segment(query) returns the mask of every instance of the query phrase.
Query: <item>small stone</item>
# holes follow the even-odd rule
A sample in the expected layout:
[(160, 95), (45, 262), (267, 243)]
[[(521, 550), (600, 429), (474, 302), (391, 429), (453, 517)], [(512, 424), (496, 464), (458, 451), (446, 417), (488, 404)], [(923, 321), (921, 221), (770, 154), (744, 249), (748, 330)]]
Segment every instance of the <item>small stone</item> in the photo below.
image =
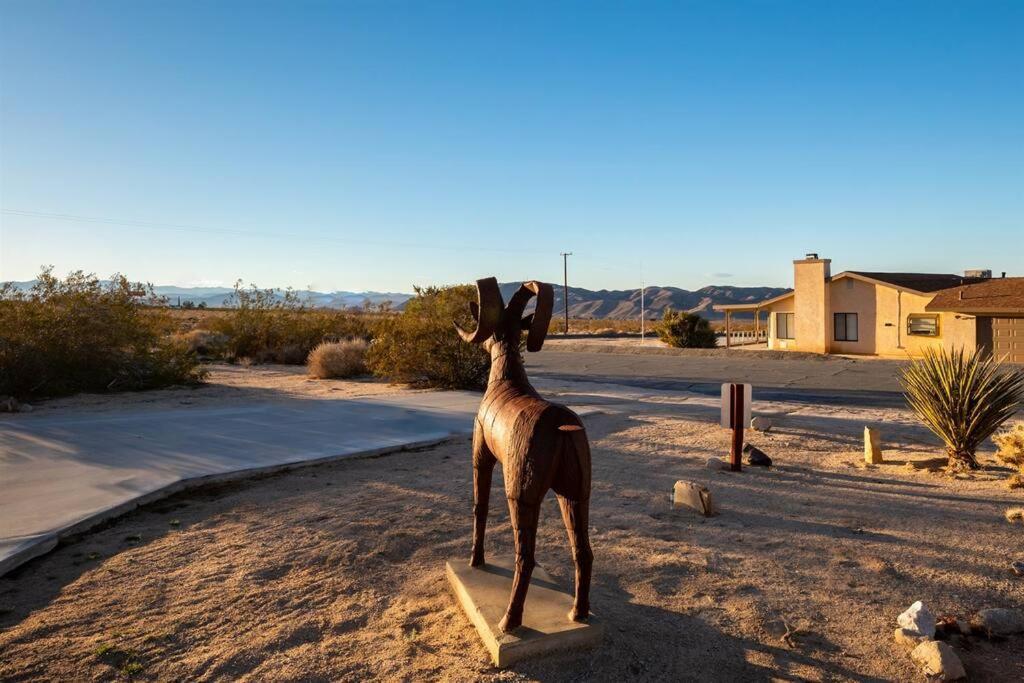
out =
[(936, 621), (935, 617), (921, 601), (915, 601), (908, 609), (898, 616), (897, 620), (897, 624), (904, 628), (924, 635), (930, 639), (934, 638), (936, 627)]
[(911, 658), (920, 668), (924, 675), (940, 681), (955, 681), (966, 677), (966, 672), (961, 661), (951, 646), (943, 642), (931, 640), (927, 640), (915, 647), (911, 654)]
[(974, 628), (990, 635), (1007, 635), (1019, 633), (1024, 633), (1024, 610), (1020, 609), (1000, 608), (990, 608), (981, 610), (976, 614), (971, 623)]
[(680, 480), (675, 483), (673, 490), (673, 508), (687, 508), (696, 511), (705, 516), (713, 516), (715, 512), (710, 491), (705, 487), (697, 483)]
[(912, 630), (900, 627), (896, 627), (894, 634), (895, 642), (909, 651), (914, 649), (921, 643), (930, 639), (927, 636)]
[(20, 411), (28, 413), (33, 411), (35, 409), (32, 405), (24, 403), (20, 405)]
[(710, 470), (724, 470), (729, 469), (730, 465), (725, 461), (719, 458), (709, 458), (706, 462), (706, 468)]
[(884, 460), (880, 442), (880, 436), (877, 429), (869, 427), (864, 427), (864, 456), (866, 464), (882, 464)]
[(747, 464), (753, 466), (757, 466), (770, 467), (772, 464), (772, 459), (766, 454), (758, 448), (750, 444), (744, 444), (743, 452), (747, 455)]
[(773, 424), (771, 419), (765, 416), (756, 416), (751, 419), (750, 428), (755, 431), (763, 432), (767, 432), (772, 428)]
[(1012, 561), (1010, 567), (1012, 572), (1018, 576), (1024, 576), (1024, 561)]
[(12, 413), (19, 412), (20, 404), (14, 397), (8, 396), (0, 396), (0, 412), (10, 412)]

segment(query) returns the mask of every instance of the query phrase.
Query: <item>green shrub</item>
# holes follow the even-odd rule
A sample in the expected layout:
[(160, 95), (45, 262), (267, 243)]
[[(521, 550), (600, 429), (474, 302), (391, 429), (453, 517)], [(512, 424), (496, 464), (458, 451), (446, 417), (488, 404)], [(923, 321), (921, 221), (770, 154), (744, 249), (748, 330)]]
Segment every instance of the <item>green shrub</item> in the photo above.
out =
[(657, 325), (656, 330), (661, 340), (670, 346), (680, 348), (715, 348), (717, 344), (716, 336), (708, 321), (697, 314), (666, 309), (662, 321)]
[(371, 335), (370, 317), (336, 310), (314, 308), (307, 304), (293, 290), (285, 290), (280, 297), (275, 289), (259, 289), (255, 285), (245, 288), (239, 280), (227, 304), (230, 309), (211, 321), (210, 328), (226, 337), (226, 357), (235, 360), (246, 358), (259, 362), (271, 362), (293, 364), (304, 364), (310, 352), (322, 342), (357, 337), (369, 339)]
[(392, 381), (420, 386), (450, 389), (481, 389), (486, 386), (490, 365), (490, 355), (479, 345), (465, 343), (456, 332), (452, 321), (459, 322), (463, 327), (470, 328), (476, 326), (470, 315), (469, 302), (476, 302), (477, 295), (476, 288), (472, 284), (442, 288), (415, 288), (416, 296), (408, 301), (402, 313), (382, 320), (367, 355), (367, 364), (374, 374)]
[(62, 280), (52, 276), (52, 268), (45, 268), (31, 291), (21, 292), (8, 283), (0, 287), (0, 393), (25, 398), (64, 395), (81, 391), (94, 392), (147, 389), (199, 381), (204, 377), (195, 354), (182, 341), (172, 337), (174, 322), (151, 287), (129, 282), (124, 276), (115, 275), (109, 283), (101, 283), (95, 276), (76, 271)]
[(308, 374), (316, 379), (347, 378), (362, 375), (367, 372), (366, 361), (366, 356), (369, 345), (363, 338), (346, 340), (339, 342), (323, 342), (310, 352), (307, 362)]
[(203, 329), (194, 329), (187, 332), (181, 333), (176, 337), (192, 351), (202, 358), (222, 358), (226, 355), (228, 337), (224, 334)]
[(1024, 373), (1003, 365), (981, 349), (967, 354), (962, 348), (952, 351), (927, 349), (922, 359), (915, 360), (902, 372), (901, 381), (908, 404), (927, 427), (945, 443), (948, 458), (947, 469), (951, 471), (978, 466), (975, 454), (978, 447), (1018, 410), (1024, 400)]

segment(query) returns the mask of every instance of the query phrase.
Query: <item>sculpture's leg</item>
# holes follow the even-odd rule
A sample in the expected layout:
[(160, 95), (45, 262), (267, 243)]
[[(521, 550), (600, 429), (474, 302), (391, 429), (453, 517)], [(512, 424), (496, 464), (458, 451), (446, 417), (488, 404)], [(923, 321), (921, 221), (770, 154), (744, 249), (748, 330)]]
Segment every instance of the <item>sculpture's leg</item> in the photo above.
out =
[(508, 501), (516, 551), (515, 568), (512, 591), (508, 607), (499, 625), (500, 631), (507, 632), (521, 625), (524, 605), (535, 562), (535, 549), (536, 535), (539, 516), (539, 504), (524, 503), (510, 498)]
[(575, 598), (573, 608), (569, 614), (569, 618), (574, 621), (585, 621), (590, 614), (589, 596), (593, 559), (588, 530), (589, 520), (589, 500), (575, 501), (562, 496), (557, 496), (568, 535), (575, 566)]
[(493, 470), (495, 465), (496, 459), (487, 447), (484, 441), (480, 424), (476, 421), (474, 430), (473, 443), (474, 503), (474, 522), (472, 555), (470, 565), (474, 567), (481, 566), (485, 563), (484, 543)]

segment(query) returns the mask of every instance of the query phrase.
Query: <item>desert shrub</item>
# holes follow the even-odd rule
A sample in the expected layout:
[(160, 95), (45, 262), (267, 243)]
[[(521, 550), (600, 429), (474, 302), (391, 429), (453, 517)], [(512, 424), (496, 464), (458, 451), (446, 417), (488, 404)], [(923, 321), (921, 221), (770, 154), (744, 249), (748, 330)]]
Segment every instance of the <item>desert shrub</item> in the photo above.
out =
[(996, 455), (997, 459), (1009, 466), (1019, 469), (1024, 474), (1024, 423), (1017, 423), (1008, 429), (994, 436), (993, 440), (998, 448)]
[(226, 354), (229, 359), (248, 358), (256, 362), (272, 362), (303, 365), (312, 349), (323, 342), (356, 337), (367, 339), (371, 336), (370, 321), (368, 316), (341, 311), (312, 307), (291, 290), (260, 289), (255, 286), (243, 287), (239, 281), (227, 302), (229, 309), (211, 321), (211, 328), (227, 337)]
[(470, 330), (476, 325), (470, 314), (469, 303), (476, 301), (477, 293), (473, 285), (466, 286), (415, 288), (416, 296), (408, 301), (401, 314), (382, 319), (367, 355), (367, 364), (374, 374), (392, 381), (420, 386), (451, 389), (481, 389), (486, 386), (490, 364), (489, 354), (482, 346), (466, 343), (456, 333), (453, 320)]
[(0, 394), (9, 394), (21, 398), (57, 396), (83, 391), (94, 392), (147, 389), (198, 381), (203, 377), (195, 355), (186, 344), (172, 336), (174, 323), (151, 287), (131, 282), (119, 274), (105, 284), (92, 275), (77, 271), (62, 279), (53, 276), (51, 268), (43, 270), (31, 291), (18, 291), (9, 283), (0, 288)]
[(226, 354), (228, 337), (224, 334), (204, 329), (196, 329), (177, 335), (179, 340), (200, 357), (213, 358), (221, 358)]
[(902, 373), (901, 381), (908, 404), (925, 425), (944, 442), (948, 456), (947, 469), (977, 468), (976, 451), (982, 442), (992, 436), (1001, 425), (1013, 416), (1024, 400), (1024, 373), (1005, 366), (981, 350), (968, 353), (961, 349), (951, 351), (929, 349), (921, 359), (914, 360)]
[(309, 376), (319, 379), (340, 378), (349, 378), (367, 373), (366, 356), (369, 345), (364, 339), (358, 338), (335, 342), (323, 342), (310, 352), (307, 362)]
[(670, 346), (681, 348), (715, 348), (717, 344), (716, 336), (707, 320), (696, 314), (666, 309), (662, 321), (657, 325), (656, 330), (660, 339)]

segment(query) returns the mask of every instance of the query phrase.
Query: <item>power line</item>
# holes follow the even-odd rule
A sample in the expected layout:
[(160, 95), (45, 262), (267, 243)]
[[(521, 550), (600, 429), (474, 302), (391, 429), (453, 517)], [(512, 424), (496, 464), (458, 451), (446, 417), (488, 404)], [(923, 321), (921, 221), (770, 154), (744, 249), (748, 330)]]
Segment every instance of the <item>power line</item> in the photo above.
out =
[(468, 251), (535, 254), (550, 253), (539, 249), (522, 249), (480, 246), (455, 246), (432, 243), (408, 243), (389, 241), (323, 237), (312, 237), (296, 233), (250, 231), (241, 229), (117, 219), (113, 218), (10, 209), (0, 209), (0, 213), (16, 216), (53, 219), (74, 222), (99, 224), (124, 227), (239, 236), (327, 242), (352, 245), (394, 247), (413, 249), (428, 249), (458, 252)]

